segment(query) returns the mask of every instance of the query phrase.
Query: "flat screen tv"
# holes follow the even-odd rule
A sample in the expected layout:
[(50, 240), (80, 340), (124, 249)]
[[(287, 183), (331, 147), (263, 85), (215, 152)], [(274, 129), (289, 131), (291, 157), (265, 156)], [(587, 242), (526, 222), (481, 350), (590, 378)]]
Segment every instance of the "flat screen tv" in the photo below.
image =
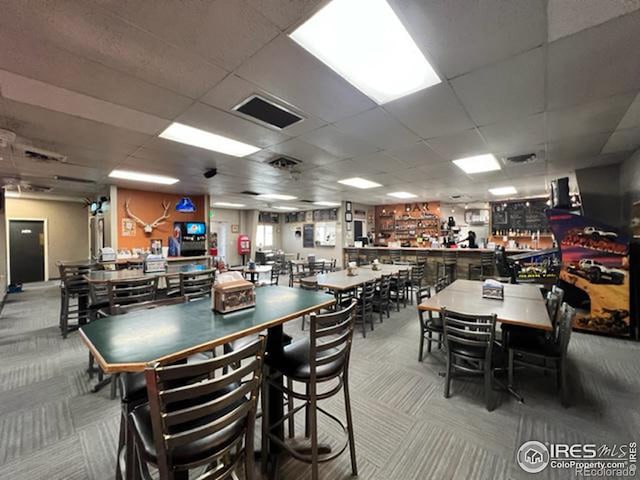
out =
[(192, 235), (204, 235), (206, 232), (206, 228), (205, 223), (201, 222), (186, 222), (186, 230), (187, 234)]

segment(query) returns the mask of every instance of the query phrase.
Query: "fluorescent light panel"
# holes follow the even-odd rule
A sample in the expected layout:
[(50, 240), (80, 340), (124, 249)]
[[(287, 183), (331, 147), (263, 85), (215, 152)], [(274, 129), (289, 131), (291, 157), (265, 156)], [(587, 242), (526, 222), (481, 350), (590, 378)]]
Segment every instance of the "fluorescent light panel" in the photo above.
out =
[(114, 169), (109, 175), (109, 177), (127, 180), (150, 183), (169, 185), (179, 182), (179, 179), (166, 176), (150, 174), (125, 170)]
[(499, 163), (493, 154), (484, 154), (482, 155), (473, 156), (454, 160), (452, 162), (466, 173), (471, 174), (490, 171), (500, 170), (501, 168)]
[(260, 198), (265, 199), (280, 200), (285, 201), (290, 200), (294, 200), (298, 198), (295, 196), (279, 194), (262, 194), (257, 197)]
[(383, 185), (358, 177), (354, 177), (352, 178), (346, 179), (338, 181), (338, 183), (358, 188), (362, 189), (366, 189), (380, 187)]
[(227, 202), (214, 202), (213, 205), (215, 206), (224, 207), (237, 208), (241, 208), (247, 206), (244, 204), (235, 203)]
[(293, 211), (298, 210), (298, 209), (294, 207), (280, 206), (275, 206), (274, 208), (281, 210), (289, 211)]
[(162, 138), (197, 147), (238, 157), (243, 157), (259, 151), (259, 147), (248, 144), (190, 126), (174, 122), (161, 133), (158, 136)]
[(402, 199), (416, 198), (418, 196), (417, 195), (407, 192), (391, 192), (393, 193), (389, 193), (386, 195)]
[(517, 194), (517, 190), (512, 186), (506, 186), (504, 187), (498, 187), (490, 189), (489, 190), (490, 193), (496, 196), (501, 196), (508, 195)]
[(319, 206), (340, 206), (340, 204), (339, 202), (321, 201), (317, 201), (319, 202), (315, 202), (312, 204)]
[(291, 38), (376, 102), (382, 104), (434, 85), (440, 83), (440, 79), (398, 18), (386, 0), (333, 0), (293, 32)]

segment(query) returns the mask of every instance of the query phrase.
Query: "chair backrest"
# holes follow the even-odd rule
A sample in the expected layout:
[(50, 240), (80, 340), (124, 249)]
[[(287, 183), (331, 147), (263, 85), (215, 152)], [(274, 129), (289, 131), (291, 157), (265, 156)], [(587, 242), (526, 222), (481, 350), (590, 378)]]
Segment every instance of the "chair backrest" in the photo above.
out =
[(429, 286), (423, 286), (425, 287), (420, 287), (416, 292), (416, 297), (418, 305), (427, 299), (431, 298), (431, 287)]
[(365, 282), (358, 296), (358, 310), (360, 313), (364, 312), (368, 312), (373, 310), (373, 300), (375, 296), (376, 288), (376, 281)]
[(120, 306), (138, 303), (151, 302), (156, 299), (158, 280), (157, 276), (136, 279), (118, 280), (109, 281), (108, 286), (108, 296), (110, 311), (115, 312)]
[(189, 300), (192, 299), (205, 297), (211, 295), (211, 291), (215, 280), (215, 269), (210, 269), (208, 270), (204, 270), (189, 272), (184, 272), (180, 274), (180, 288), (181, 296), (183, 296)]
[(140, 259), (141, 260), (133, 260), (133, 259), (128, 261), (128, 269), (131, 270), (143, 270), (144, 268), (144, 261)]
[(401, 261), (402, 255), (401, 251), (393, 250), (389, 252), (389, 256), (392, 263), (398, 262)]
[(281, 271), (280, 264), (276, 263), (277, 264), (273, 264), (270, 274), (271, 284), (273, 284), (278, 285), (279, 281), (280, 273)]
[[(343, 368), (332, 377), (323, 377), (322, 382), (342, 374), (347, 375), (354, 328), (356, 300), (353, 300), (349, 306), (342, 310), (325, 314), (310, 314), (310, 383), (314, 384), (317, 379), (316, 375), (318, 367), (338, 361), (342, 362)], [(345, 377), (344, 382), (348, 381)]]
[(331, 272), (336, 271), (337, 265), (337, 259), (335, 258), (331, 260), (330, 269)]
[(449, 285), (449, 278), (448, 276), (444, 276), (437, 279), (435, 286), (435, 290), (437, 294)]
[(565, 355), (567, 351), (572, 329), (572, 321), (575, 314), (575, 309), (570, 306), (565, 302), (563, 302), (559, 309), (557, 325), (558, 324), (556, 341), (563, 355)]
[(495, 253), (494, 251), (490, 251), (488, 252), (481, 252), (480, 258), (480, 262), (482, 266), (489, 267), (493, 267), (495, 264), (496, 258)]
[[(197, 464), (202, 465), (211, 463), (228, 449), (241, 448), (243, 439), (253, 434), (258, 393), (261, 380), (265, 341), (263, 336), (253, 342), (232, 352), (203, 362), (165, 366), (155, 365), (145, 370), (151, 419), (158, 460), (157, 464), (161, 479), (170, 478), (176, 449), (195, 442), (204, 443), (213, 438), (211, 448), (202, 447), (205, 453)], [(232, 425), (236, 426), (223, 447), (216, 446), (216, 433), (229, 430)], [(232, 368), (239, 363), (240, 368)]]
[(420, 264), (411, 268), (410, 275), (412, 282), (420, 283), (423, 280), (425, 268), (424, 264)]
[(457, 252), (454, 250), (444, 250), (443, 253), (443, 260), (444, 264), (449, 265), (455, 264), (457, 261)]
[(61, 262), (58, 265), (59, 272), (62, 283), (65, 289), (70, 292), (84, 291), (88, 292), (89, 288), (88, 283), (84, 276), (89, 274), (93, 270), (97, 268), (96, 264), (89, 262), (85, 264), (75, 263), (67, 265)]
[(390, 295), (391, 279), (391, 275), (387, 274), (380, 277), (378, 285), (379, 289), (379, 294), (380, 298), (388, 300)]
[(551, 291), (547, 293), (546, 300), (546, 306), (549, 317), (553, 325), (555, 326), (558, 313), (561, 303), (560, 296), (554, 292)]
[(409, 277), (410, 273), (409, 269), (402, 269), (404, 270), (399, 270), (397, 274), (398, 281), (400, 284), (404, 283), (409, 280)]
[(485, 359), (489, 360), (491, 357), (495, 335), (496, 315), (471, 315), (459, 313), (443, 308), (442, 312), (442, 316), (444, 327), (444, 335), (445, 343), (449, 351), (456, 351), (456, 346), (471, 347), (480, 347), (485, 349)]

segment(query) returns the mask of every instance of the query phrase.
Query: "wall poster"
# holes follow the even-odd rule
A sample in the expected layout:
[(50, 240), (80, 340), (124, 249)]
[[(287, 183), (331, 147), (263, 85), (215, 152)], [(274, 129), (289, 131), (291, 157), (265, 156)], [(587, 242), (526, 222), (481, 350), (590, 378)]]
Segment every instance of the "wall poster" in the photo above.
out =
[(122, 224), (121, 235), (124, 237), (136, 237), (136, 223), (134, 219), (128, 218), (122, 218)]

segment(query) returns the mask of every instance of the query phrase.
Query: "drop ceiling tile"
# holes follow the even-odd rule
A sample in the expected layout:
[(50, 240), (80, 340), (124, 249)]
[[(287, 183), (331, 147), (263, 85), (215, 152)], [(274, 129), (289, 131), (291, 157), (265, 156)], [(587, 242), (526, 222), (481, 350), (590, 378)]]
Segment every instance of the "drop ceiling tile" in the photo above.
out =
[(423, 172), (423, 176), (425, 180), (429, 181), (455, 177), (466, 177), (465, 173), (451, 162), (446, 162), (444, 163), (435, 164), (422, 167), (417, 167), (419, 171)]
[(545, 107), (544, 86), (544, 79), (545, 63), (543, 48), (536, 48), (505, 61), (470, 73), (452, 80), (452, 86), (473, 120), (479, 125), (486, 125), (543, 111)]
[(640, 56), (627, 54), (631, 45), (640, 45), (640, 11), (611, 20), (611, 21), (550, 43), (548, 47), (547, 85), (548, 108), (555, 109), (621, 93), (636, 91), (640, 88)]
[(623, 151), (632, 151), (640, 148), (640, 127), (635, 128), (621, 129), (613, 132), (602, 150), (602, 153), (611, 153)]
[(482, 134), (491, 148), (492, 153), (497, 154), (510, 154), (532, 145), (543, 143), (546, 139), (545, 118), (545, 114), (540, 113), (499, 123), (479, 128)]
[(317, 146), (325, 150), (339, 158), (347, 158), (374, 152), (378, 150), (378, 148), (341, 132), (332, 125), (328, 125), (304, 134), (298, 137), (306, 142)]
[(630, 13), (640, 8), (640, 0), (626, 0), (622, 2), (604, 2), (600, 0), (581, 0), (577, 1), (557, 0), (549, 0), (548, 9), (548, 37), (550, 42), (560, 38), (603, 23), (614, 18)]
[(3, 26), (0, 30), (0, 44), (13, 46), (0, 49), (0, 68), (37, 80), (113, 103), (168, 119), (173, 118), (183, 111), (192, 103), (191, 99), (119, 71), (107, 67), (103, 65), (72, 54), (56, 47), (50, 42), (38, 41), (32, 38), (25, 38), (24, 34), (10, 26)]
[(423, 166), (435, 163), (448, 162), (449, 160), (441, 157), (424, 142), (421, 141), (410, 146), (387, 151), (386, 153), (390, 156), (399, 160), (408, 166), (412, 167)]
[(361, 139), (370, 144), (382, 149), (389, 149), (398, 148), (413, 144), (419, 140), (420, 138), (398, 122), (395, 118), (386, 113), (382, 108), (379, 107), (342, 120), (334, 124), (335, 128), (344, 133)]
[[(77, 2), (73, 0), (60, 0), (44, 9), (40, 3), (22, 2), (8, 2), (3, 5), (3, 14), (0, 18), (0, 27), (7, 25), (22, 32), (23, 36), (32, 41), (49, 42), (62, 49), (84, 58), (192, 98), (201, 96), (226, 75), (225, 70), (204, 60), (190, 51), (182, 49), (164, 41), (164, 37), (153, 34), (87, 2)], [(148, 15), (160, 5), (167, 5), (172, 2), (155, 3), (144, 11)], [(142, 4), (146, 2), (130, 2)]]
[(551, 141), (573, 136), (593, 134), (613, 131), (621, 120), (634, 98), (635, 94), (624, 94), (597, 100), (579, 105), (547, 112), (548, 137)]
[(308, 17), (316, 6), (322, 3), (322, 0), (297, 0), (293, 2), (289, 0), (248, 0), (249, 5), (259, 11), (268, 19), (282, 30), (284, 30), (291, 26), (294, 26), (296, 22), (300, 22)]
[(201, 98), (202, 102), (226, 111), (230, 111), (235, 107), (251, 96), (257, 94), (295, 113), (303, 118), (303, 120), (280, 131), (292, 136), (296, 136), (309, 131), (314, 130), (326, 124), (324, 121), (305, 112), (283, 100), (261, 89), (256, 85), (235, 75), (230, 74)]
[(353, 177), (359, 177), (368, 178), (367, 175), (374, 175), (384, 173), (381, 169), (370, 166), (365, 172), (361, 165), (352, 159), (345, 159), (326, 166), (323, 168), (334, 170), (338, 176), (342, 179)]
[(437, 68), (449, 78), (466, 73), (480, 67), (506, 59), (513, 55), (540, 45), (546, 41), (546, 2), (542, 0), (512, 0), (507, 2), (500, 0), (486, 0), (478, 2), (470, 2), (466, 0), (436, 0), (432, 1), (406, 0), (391, 0), (390, 3), (420, 48), (431, 56)]
[(297, 138), (295, 138), (269, 148), (269, 150), (277, 154), (288, 156), (303, 162), (303, 166), (307, 166), (312, 167), (325, 165), (337, 162), (339, 158), (316, 146), (305, 142)]
[(366, 176), (369, 172), (372, 169), (386, 173), (394, 172), (400, 169), (406, 169), (407, 165), (402, 162), (391, 157), (382, 152), (375, 152), (377, 153), (368, 154), (363, 156), (355, 157), (352, 160), (361, 166), (363, 176)]
[(385, 104), (384, 108), (414, 132), (424, 138), (436, 137), (472, 128), (474, 125), (449, 85), (445, 82)]
[(518, 165), (505, 165), (504, 169), (504, 173), (511, 179), (518, 179), (534, 175), (538, 175), (545, 174), (547, 170), (547, 164), (544, 160), (539, 160), (528, 164)]
[(459, 133), (431, 139), (425, 143), (444, 159), (451, 160), (481, 154), (489, 153), (490, 150), (479, 133), (474, 129), (470, 129)]
[(285, 141), (291, 137), (277, 131), (270, 129), (202, 103), (197, 102), (175, 120), (182, 123), (214, 133), (230, 137), (230, 138), (264, 148)]
[(610, 135), (607, 133), (603, 134), (597, 134), (585, 136), (567, 138), (548, 143), (548, 160), (552, 163), (574, 162), (584, 158), (588, 158), (598, 155), (607, 141)]
[(629, 108), (620, 122), (617, 128), (620, 129), (636, 127), (640, 127), (640, 93), (638, 93)]
[(236, 74), (278, 97), (317, 117), (329, 122), (332, 122), (375, 107), (375, 103), (310, 54), (295, 43), (285, 35), (281, 35), (238, 68)]
[(243, 0), (190, 1), (186, 2), (153, 2), (133, 0), (107, 0), (103, 5), (116, 15), (154, 34), (168, 43), (178, 46), (186, 52), (191, 52), (228, 70), (233, 70), (279, 34), (279, 30)]

